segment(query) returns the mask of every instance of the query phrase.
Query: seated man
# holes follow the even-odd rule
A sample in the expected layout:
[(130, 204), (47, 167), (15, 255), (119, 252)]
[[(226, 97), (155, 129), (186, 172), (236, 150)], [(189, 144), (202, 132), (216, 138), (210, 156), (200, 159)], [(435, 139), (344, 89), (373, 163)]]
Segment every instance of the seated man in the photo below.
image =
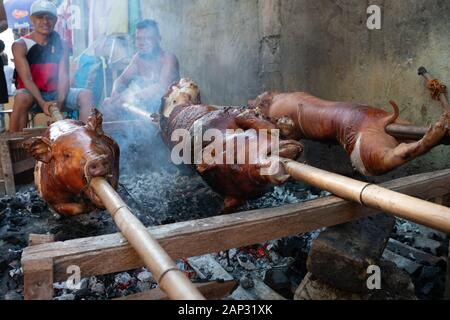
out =
[(17, 73), (17, 87), (11, 120), (10, 132), (20, 132), (27, 126), (28, 118), (28, 111), (42, 111), (49, 116), (49, 108), (55, 104), (61, 111), (67, 108), (80, 111), (80, 121), (87, 122), (92, 106), (92, 94), (84, 89), (69, 89), (69, 52), (60, 37), (54, 30), (57, 19), (57, 7), (50, 1), (39, 0), (32, 4), (30, 12), (30, 19), (34, 29), (32, 33), (17, 40), (12, 47)]
[(143, 20), (136, 25), (136, 45), (138, 52), (133, 58), (130, 64), (120, 77), (115, 81), (111, 97), (105, 100), (102, 109), (107, 119), (112, 120), (118, 120), (123, 119), (125, 109), (122, 107), (124, 103), (128, 103), (146, 112), (158, 112), (162, 98), (171, 84), (179, 80), (179, 64), (176, 56), (163, 50), (160, 45), (161, 39), (159, 29), (157, 23), (152, 20)]

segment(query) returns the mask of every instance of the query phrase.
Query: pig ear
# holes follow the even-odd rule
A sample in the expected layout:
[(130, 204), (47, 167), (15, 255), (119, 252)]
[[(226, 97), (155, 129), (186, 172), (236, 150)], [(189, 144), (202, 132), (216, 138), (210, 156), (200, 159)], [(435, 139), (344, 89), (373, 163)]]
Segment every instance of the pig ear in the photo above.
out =
[(103, 127), (102, 129), (103, 118), (102, 114), (96, 109), (92, 109), (92, 113), (87, 122), (87, 128), (88, 128), (96, 132), (97, 134), (102, 135), (104, 134)]
[(52, 144), (50, 140), (44, 137), (35, 137), (29, 139), (23, 143), (23, 147), (37, 160), (45, 163), (49, 163), (52, 158)]

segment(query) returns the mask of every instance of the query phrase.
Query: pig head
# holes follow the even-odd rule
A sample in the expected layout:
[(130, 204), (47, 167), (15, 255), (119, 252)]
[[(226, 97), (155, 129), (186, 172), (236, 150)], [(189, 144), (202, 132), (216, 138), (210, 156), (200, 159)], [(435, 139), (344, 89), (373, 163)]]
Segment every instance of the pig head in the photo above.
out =
[(391, 101), (394, 113), (389, 113), (381, 109), (358, 103), (326, 101), (303, 92), (285, 93), (268, 92), (260, 96), (255, 100), (250, 102), (250, 107), (254, 108), (269, 118), (271, 122), (277, 125), (285, 138), (314, 140), (339, 143), (347, 152), (351, 159), (354, 168), (362, 174), (367, 176), (382, 175), (429, 151), (434, 147), (438, 145), (445, 135), (449, 119), (448, 114), (443, 114), (440, 120), (434, 124), (420, 141), (408, 142), (400, 141), (386, 133), (387, 126), (398, 121), (399, 109), (397, 105)]
[(31, 138), (23, 145), (38, 162), (35, 171), (35, 184), (40, 195), (54, 211), (61, 215), (72, 216), (88, 213), (96, 208), (104, 209), (104, 205), (89, 185), (92, 178), (97, 177), (103, 177), (111, 184), (113, 188), (117, 188), (119, 175), (119, 162), (120, 152), (117, 143), (103, 132), (102, 125), (102, 116), (98, 110), (94, 110), (86, 125), (81, 122), (70, 120), (59, 121), (51, 125), (43, 137)]

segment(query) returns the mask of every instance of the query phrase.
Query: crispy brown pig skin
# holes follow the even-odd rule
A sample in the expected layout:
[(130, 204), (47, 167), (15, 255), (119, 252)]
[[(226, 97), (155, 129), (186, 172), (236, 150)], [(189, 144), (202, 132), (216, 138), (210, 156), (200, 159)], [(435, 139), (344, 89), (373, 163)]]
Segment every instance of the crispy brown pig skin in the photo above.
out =
[(86, 125), (81, 122), (70, 120), (62, 120), (51, 125), (43, 137), (32, 138), (25, 143), (25, 147), (38, 161), (35, 171), (35, 183), (41, 197), (48, 203), (51, 208), (61, 215), (74, 216), (81, 214), (88, 213), (96, 208), (104, 208), (103, 203), (89, 186), (90, 179), (97, 177), (104, 177), (116, 189), (118, 185), (120, 152), (117, 143), (102, 131), (102, 115), (95, 109)]
[(446, 132), (446, 126), (449, 121), (448, 114), (443, 114), (440, 120), (432, 126), (422, 140), (409, 143), (403, 143), (386, 133), (385, 128), (399, 119), (399, 109), (397, 105), (390, 101), (395, 113), (391, 114), (381, 109), (357, 103), (326, 101), (303, 92), (287, 93), (266, 92), (250, 103), (250, 107), (265, 115), (275, 124), (279, 126), (284, 136), (295, 139), (307, 139), (311, 140), (335, 142), (344, 147), (351, 159), (354, 168), (362, 174), (367, 176), (382, 175), (429, 151), (440, 143)]

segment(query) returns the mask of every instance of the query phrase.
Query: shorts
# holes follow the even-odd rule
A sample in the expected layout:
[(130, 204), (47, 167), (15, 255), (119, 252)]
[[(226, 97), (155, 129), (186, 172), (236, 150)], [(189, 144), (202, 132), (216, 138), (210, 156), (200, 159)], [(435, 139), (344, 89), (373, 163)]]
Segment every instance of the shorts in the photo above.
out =
[[(79, 110), (78, 99), (81, 92), (85, 90), (80, 88), (70, 88), (66, 97), (63, 110), (68, 112), (75, 111)], [(56, 101), (58, 98), (58, 92), (54, 91), (55, 92), (41, 92), (42, 98), (47, 102), (52, 101)], [(35, 102), (29, 111), (35, 113), (43, 112), (42, 111), (41, 107)], [(15, 94), (31, 94), (27, 89), (23, 88), (17, 90)]]

